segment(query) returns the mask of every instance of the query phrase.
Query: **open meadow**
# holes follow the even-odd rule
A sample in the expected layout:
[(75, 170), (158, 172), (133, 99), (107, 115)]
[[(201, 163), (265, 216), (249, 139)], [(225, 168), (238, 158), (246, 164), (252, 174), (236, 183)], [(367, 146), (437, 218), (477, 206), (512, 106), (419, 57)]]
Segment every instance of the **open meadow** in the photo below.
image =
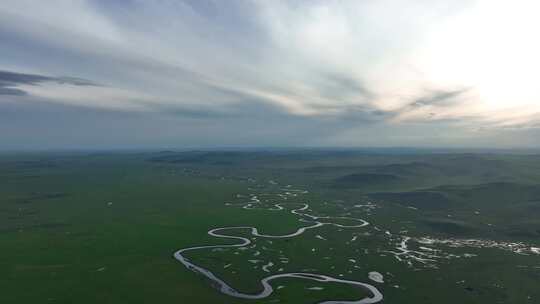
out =
[(1, 303), (320, 303), (326, 301), (358, 301), (353, 303), (537, 303), (540, 298), (540, 159), (538, 155), (380, 151), (292, 151), (210, 152), (37, 153), (0, 156), (0, 235)]

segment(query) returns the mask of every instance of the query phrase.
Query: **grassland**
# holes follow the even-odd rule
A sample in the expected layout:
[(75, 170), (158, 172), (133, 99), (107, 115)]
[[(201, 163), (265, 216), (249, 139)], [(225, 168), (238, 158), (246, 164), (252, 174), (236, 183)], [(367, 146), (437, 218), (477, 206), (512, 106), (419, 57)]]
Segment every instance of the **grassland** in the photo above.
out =
[[(209, 228), (232, 226), (254, 226), (269, 234), (286, 234), (303, 225), (291, 212), (242, 209), (251, 195), (272, 194), (265, 204), (282, 203), (292, 207), (308, 201), (313, 213), (330, 216), (345, 215), (368, 220), (372, 225), (359, 229), (344, 229), (328, 226), (308, 231), (300, 237), (273, 241), (258, 259), (277, 261), (276, 249), (289, 259), (280, 266), (286, 271), (301, 271), (306, 269), (347, 279), (368, 282), (367, 272), (375, 270), (385, 274), (385, 283), (376, 285), (384, 295), (386, 303), (537, 303), (540, 299), (540, 255), (517, 253), (497, 247), (429, 245), (448, 254), (472, 254), (470, 258), (444, 258), (434, 262), (436, 269), (416, 262), (411, 266), (392, 255), (403, 236), (459, 240), (470, 239), (489, 240), (503, 244), (517, 242), (540, 248), (540, 155), (485, 154), (393, 153), (356, 151), (202, 152), (118, 153), (62, 153), (7, 155), (0, 157), (0, 265), (1, 303), (271, 303), (314, 303), (326, 299), (353, 299), (363, 292), (340, 284), (327, 284), (323, 290), (309, 290), (317, 284), (285, 278), (275, 284), (286, 286), (264, 300), (242, 300), (219, 294), (205, 278), (190, 271), (171, 257), (176, 249), (204, 244), (227, 243), (207, 235)], [(189, 257), (204, 265), (239, 289), (251, 293), (260, 289), (259, 280), (268, 274), (261, 270), (261, 265), (247, 262), (254, 253), (255, 248), (241, 252), (208, 250)], [(281, 202), (278, 195), (286, 185), (310, 192)], [(373, 203), (373, 208), (354, 207), (368, 203)], [(265, 240), (257, 239), (261, 247)]]

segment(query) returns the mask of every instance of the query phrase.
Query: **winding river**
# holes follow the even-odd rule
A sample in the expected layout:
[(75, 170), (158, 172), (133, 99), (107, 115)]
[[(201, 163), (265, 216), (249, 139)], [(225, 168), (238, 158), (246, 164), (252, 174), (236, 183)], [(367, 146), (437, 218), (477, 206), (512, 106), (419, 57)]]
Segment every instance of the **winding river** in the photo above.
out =
[[(260, 282), (263, 288), (262, 292), (255, 294), (248, 294), (240, 292), (233, 288), (209, 270), (193, 263), (187, 258), (183, 254), (189, 251), (204, 249), (223, 248), (236, 248), (248, 246), (252, 242), (247, 238), (225, 234), (224, 232), (230, 230), (249, 230), (252, 236), (266, 238), (290, 238), (298, 236), (302, 234), (307, 230), (317, 228), (326, 225), (330, 225), (343, 228), (357, 228), (369, 225), (366, 221), (359, 219), (343, 217), (319, 217), (300, 212), (308, 209), (310, 205), (304, 204), (301, 208), (293, 209), (290, 213), (303, 217), (309, 218), (310, 220), (300, 219), (304, 222), (310, 222), (312, 225), (302, 227), (292, 233), (284, 235), (268, 235), (259, 233), (258, 228), (241, 226), (235, 227), (225, 227), (215, 228), (208, 231), (208, 235), (218, 238), (231, 239), (239, 242), (231, 245), (210, 245), (191, 247), (178, 250), (174, 254), (174, 258), (176, 259), (189, 269), (206, 277), (212, 281), (214, 286), (221, 292), (229, 296), (246, 299), (262, 299), (271, 295), (274, 289), (270, 284), (271, 281), (282, 278), (293, 278), (323, 282), (332, 282), (345, 284), (355, 286), (361, 288), (370, 292), (372, 296), (363, 298), (357, 300), (347, 301), (334, 300), (319, 302), (319, 304), (370, 304), (379, 302), (383, 299), (383, 295), (375, 286), (365, 283), (354, 281), (335, 278), (327, 275), (310, 273), (298, 272), (276, 274), (265, 277)], [(341, 219), (354, 221), (360, 223), (355, 225), (344, 225), (332, 223), (331, 219)], [(279, 204), (275, 204), (275, 210), (282, 210), (285, 208)], [(320, 221), (324, 219), (330, 222)]]

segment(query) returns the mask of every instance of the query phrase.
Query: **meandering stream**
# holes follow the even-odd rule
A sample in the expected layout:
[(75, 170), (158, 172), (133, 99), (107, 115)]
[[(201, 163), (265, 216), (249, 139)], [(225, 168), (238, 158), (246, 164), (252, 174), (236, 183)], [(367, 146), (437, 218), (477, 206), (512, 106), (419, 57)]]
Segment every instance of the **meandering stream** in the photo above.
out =
[[(299, 228), (293, 233), (282, 235), (273, 235), (261, 234), (256, 227), (246, 227), (242, 226), (234, 227), (225, 227), (215, 228), (208, 231), (208, 235), (218, 238), (237, 240), (238, 244), (224, 245), (209, 245), (184, 248), (179, 250), (174, 253), (174, 258), (193, 271), (205, 276), (213, 282), (218, 290), (227, 295), (239, 298), (248, 299), (261, 299), (270, 296), (274, 290), (270, 282), (277, 279), (284, 278), (293, 278), (323, 282), (332, 282), (346, 284), (356, 286), (370, 292), (371, 296), (352, 301), (332, 300), (319, 302), (319, 304), (370, 304), (380, 302), (383, 298), (382, 293), (374, 286), (366, 283), (355, 281), (335, 278), (327, 275), (321, 274), (298, 272), (276, 274), (265, 277), (260, 282), (263, 288), (262, 292), (255, 294), (251, 294), (243, 293), (233, 288), (209, 270), (201, 266), (195, 264), (185, 257), (183, 253), (202, 249), (225, 248), (235, 248), (248, 246), (252, 242), (247, 238), (225, 234), (224, 231), (241, 230), (249, 230), (252, 236), (266, 238), (290, 238), (298, 236), (302, 234), (307, 230), (317, 228), (326, 225), (331, 225), (343, 228), (358, 228), (370, 225), (366, 221), (359, 219), (343, 217), (319, 217), (300, 212), (308, 209), (310, 205), (304, 204), (301, 208), (293, 209), (290, 213), (300, 216), (311, 219), (302, 221), (309, 222), (313, 224)], [(344, 219), (359, 222), (357, 225), (343, 225), (331, 222), (332, 219)], [(284, 208), (281, 204), (276, 204), (274, 210), (283, 210)], [(323, 222), (322, 219), (329, 220)], [(250, 204), (248, 208), (252, 208)]]

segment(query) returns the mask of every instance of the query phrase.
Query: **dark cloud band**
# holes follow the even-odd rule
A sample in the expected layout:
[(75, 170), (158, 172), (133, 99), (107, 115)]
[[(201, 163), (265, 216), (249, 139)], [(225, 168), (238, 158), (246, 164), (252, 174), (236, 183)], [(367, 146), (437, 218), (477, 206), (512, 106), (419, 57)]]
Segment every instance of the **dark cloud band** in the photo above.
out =
[(84, 79), (72, 77), (57, 77), (13, 72), (0, 70), (0, 95), (20, 96), (27, 95), (27, 92), (17, 87), (20, 85), (39, 85), (40, 83), (51, 82), (81, 86), (99, 86), (99, 85), (91, 81)]

